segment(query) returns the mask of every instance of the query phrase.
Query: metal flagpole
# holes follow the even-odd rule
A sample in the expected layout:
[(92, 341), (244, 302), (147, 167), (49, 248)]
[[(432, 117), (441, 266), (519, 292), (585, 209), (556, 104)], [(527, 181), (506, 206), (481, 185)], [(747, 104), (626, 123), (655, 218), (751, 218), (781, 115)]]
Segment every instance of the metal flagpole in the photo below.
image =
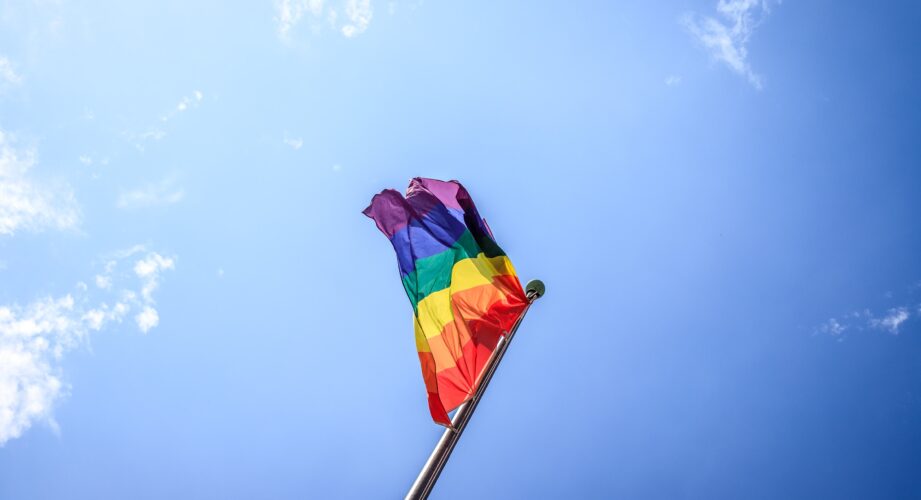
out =
[(497, 367), (501, 361), (521, 322), (532, 304), (545, 293), (545, 285), (539, 280), (531, 280), (526, 287), (526, 292), (528, 303), (509, 333), (500, 339), (484, 370), (480, 383), (472, 398), (458, 408), (452, 420), (452, 427), (446, 429), (405, 498), (407, 500), (426, 500), (484, 393)]

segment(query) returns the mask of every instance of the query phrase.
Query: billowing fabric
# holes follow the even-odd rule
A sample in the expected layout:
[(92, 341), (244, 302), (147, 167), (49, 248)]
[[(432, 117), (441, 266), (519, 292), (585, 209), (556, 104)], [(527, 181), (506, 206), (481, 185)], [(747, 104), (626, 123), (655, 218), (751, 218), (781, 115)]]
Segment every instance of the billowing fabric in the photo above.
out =
[(437, 423), (450, 426), (448, 413), (472, 397), (476, 390), (479, 378), (499, 339), (510, 330), (526, 306), (527, 300), (512, 264), (493, 238), (492, 233), (478, 212), (465, 188), (456, 181), (446, 182), (432, 179), (416, 178), (410, 182), (405, 198), (397, 190), (388, 189), (375, 196), (363, 213), (374, 220), (378, 228), (388, 237), (396, 252), (402, 283), (413, 308), (415, 338), (432, 417)]

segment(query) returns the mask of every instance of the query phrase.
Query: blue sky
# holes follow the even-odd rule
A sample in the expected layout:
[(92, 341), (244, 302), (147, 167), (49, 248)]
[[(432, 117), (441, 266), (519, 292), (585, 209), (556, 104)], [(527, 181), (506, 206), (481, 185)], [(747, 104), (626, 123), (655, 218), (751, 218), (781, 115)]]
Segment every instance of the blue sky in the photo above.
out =
[(0, 498), (395, 498), (405, 493), (442, 430), (430, 421), (411, 331), (411, 309), (400, 284), (391, 247), (361, 211), (374, 193), (421, 175), (464, 182), (523, 279), (543, 278), (549, 292), (531, 311), (439, 483), (432, 498), (917, 498), (921, 453), (921, 278), (919, 115), (918, 4), (749, 0), (538, 4), (532, 2), (312, 1), (247, 2), (99, 2), (25, 0), (0, 4)]

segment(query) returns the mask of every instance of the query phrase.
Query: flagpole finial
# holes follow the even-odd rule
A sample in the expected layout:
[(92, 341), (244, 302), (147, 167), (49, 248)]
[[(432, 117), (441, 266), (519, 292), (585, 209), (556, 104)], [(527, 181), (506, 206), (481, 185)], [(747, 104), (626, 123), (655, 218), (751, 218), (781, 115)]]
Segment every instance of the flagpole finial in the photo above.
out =
[(532, 301), (543, 296), (545, 293), (545, 285), (541, 280), (535, 279), (528, 282), (525, 288), (526, 294)]

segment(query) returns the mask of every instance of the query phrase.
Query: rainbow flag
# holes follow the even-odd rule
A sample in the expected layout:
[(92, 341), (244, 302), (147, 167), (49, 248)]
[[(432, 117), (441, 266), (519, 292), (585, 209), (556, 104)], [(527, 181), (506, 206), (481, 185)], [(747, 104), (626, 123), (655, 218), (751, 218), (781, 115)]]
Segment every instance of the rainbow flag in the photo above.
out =
[(432, 417), (436, 422), (446, 426), (451, 425), (448, 413), (473, 396), (484, 368), (501, 337), (511, 329), (527, 305), (527, 299), (510, 260), (496, 243), (488, 226), (480, 216), (466, 189), (457, 181), (446, 182), (432, 179), (413, 178), (404, 197), (396, 190), (388, 189), (374, 196), (369, 207), (363, 211), (390, 240), (396, 252), (402, 282), (413, 308), (415, 338)]

